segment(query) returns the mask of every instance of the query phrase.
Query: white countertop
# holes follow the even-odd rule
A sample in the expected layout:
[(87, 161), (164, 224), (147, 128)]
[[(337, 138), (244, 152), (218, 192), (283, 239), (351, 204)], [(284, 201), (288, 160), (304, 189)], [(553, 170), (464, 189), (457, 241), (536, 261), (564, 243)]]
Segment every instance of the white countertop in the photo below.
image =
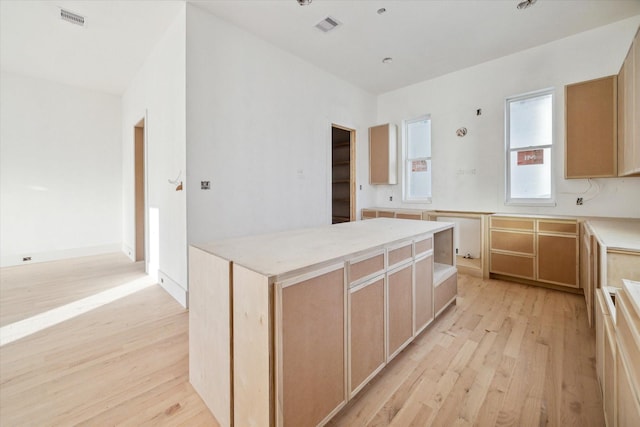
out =
[(228, 239), (206, 244), (198, 244), (193, 246), (269, 277), (273, 277), (309, 267), (334, 261), (338, 262), (364, 251), (378, 248), (422, 234), (429, 234), (452, 227), (454, 223), (383, 218), (377, 218), (364, 221), (360, 221), (260, 235)]
[(640, 220), (618, 219), (620, 220), (610, 219), (608, 220), (588, 220), (587, 223), (597, 237), (600, 242), (609, 249), (617, 249), (640, 252)]
[(623, 279), (623, 287), (628, 294), (630, 298), (633, 307), (636, 311), (640, 317), (640, 282)]

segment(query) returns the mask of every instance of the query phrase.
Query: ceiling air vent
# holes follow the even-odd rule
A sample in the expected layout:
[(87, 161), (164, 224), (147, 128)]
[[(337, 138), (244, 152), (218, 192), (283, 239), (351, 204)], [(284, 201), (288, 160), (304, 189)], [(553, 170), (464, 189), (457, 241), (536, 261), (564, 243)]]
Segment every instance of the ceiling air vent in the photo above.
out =
[(61, 9), (60, 10), (60, 16), (62, 20), (81, 26), (84, 26), (85, 20), (83, 16), (73, 13), (67, 10)]
[(341, 24), (341, 23), (334, 18), (330, 17), (327, 17), (321, 21), (317, 24), (316, 23), (315, 27), (322, 31), (326, 33), (334, 29)]

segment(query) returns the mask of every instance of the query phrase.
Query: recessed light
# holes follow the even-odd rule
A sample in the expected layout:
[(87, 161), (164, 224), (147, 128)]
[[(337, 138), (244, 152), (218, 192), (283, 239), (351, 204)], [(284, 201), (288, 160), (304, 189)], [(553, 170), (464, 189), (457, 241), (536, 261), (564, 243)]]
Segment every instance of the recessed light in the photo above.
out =
[(381, 8), (377, 10), (377, 13), (380, 15), (384, 14), (386, 12), (386, 8)]
[(392, 63), (393, 59), (390, 57), (385, 57), (382, 61), (382, 63), (387, 64), (388, 64)]

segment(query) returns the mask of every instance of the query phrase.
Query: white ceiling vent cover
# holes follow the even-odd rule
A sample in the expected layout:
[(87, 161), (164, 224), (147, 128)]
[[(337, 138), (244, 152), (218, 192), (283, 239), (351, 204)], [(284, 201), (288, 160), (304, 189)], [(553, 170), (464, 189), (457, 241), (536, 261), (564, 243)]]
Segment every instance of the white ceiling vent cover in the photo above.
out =
[(334, 29), (338, 26), (342, 24), (334, 18), (328, 16), (324, 19), (315, 25), (315, 27), (322, 31), (326, 33)]
[(60, 18), (63, 20), (80, 26), (84, 26), (85, 20), (84, 16), (79, 15), (64, 9), (60, 9)]

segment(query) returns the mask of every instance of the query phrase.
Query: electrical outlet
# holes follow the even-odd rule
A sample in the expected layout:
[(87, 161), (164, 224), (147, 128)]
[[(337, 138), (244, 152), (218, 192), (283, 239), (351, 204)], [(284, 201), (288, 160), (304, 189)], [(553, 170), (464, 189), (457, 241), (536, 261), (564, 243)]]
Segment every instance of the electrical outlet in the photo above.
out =
[(201, 181), (201, 189), (204, 190), (209, 190), (210, 188), (210, 181)]
[(362, 185), (359, 185), (359, 189), (362, 190)]
[(33, 260), (32, 259), (32, 257), (30, 256), (25, 256), (27, 257), (23, 257), (22, 260), (24, 262)]
[(393, 201), (393, 196), (389, 196), (389, 201)]
[(578, 199), (577, 197), (576, 204), (577, 205), (583, 205), (583, 199), (584, 198), (580, 197)]

